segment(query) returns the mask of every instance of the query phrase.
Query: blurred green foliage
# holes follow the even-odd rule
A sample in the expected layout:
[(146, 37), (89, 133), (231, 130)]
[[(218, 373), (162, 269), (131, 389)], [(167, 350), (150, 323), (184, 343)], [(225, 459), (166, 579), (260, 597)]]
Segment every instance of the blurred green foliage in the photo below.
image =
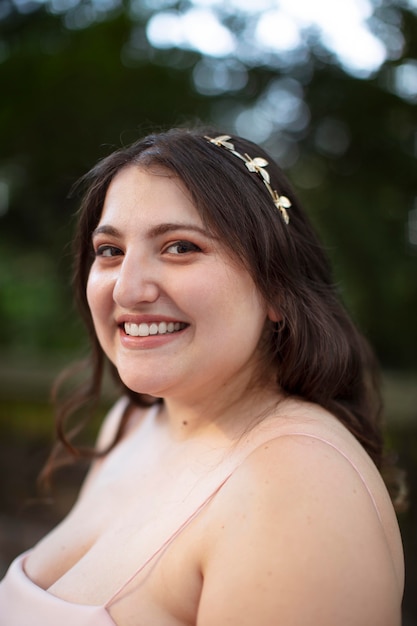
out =
[[(193, 50), (155, 50), (146, 39), (144, 30), (151, 11), (137, 11), (133, 17), (124, 4), (83, 28), (67, 28), (62, 16), (50, 12), (47, 5), (25, 3), (20, 11), (11, 3), (0, 21), (0, 255), (0, 342), (3, 354), (72, 353), (83, 347), (82, 330), (75, 317), (70, 292), (70, 242), (76, 201), (67, 197), (73, 183), (101, 157), (152, 129), (201, 120), (222, 125), (244, 106), (255, 108), (261, 97), (278, 79), (299, 81), (308, 110), (308, 124), (271, 133), (264, 143), (273, 154), (279, 154), (281, 142), (291, 140), (297, 156), (282, 163), (316, 224), (334, 262), (336, 277), (347, 305), (370, 338), (385, 366), (400, 368), (415, 366), (417, 291), (416, 287), (417, 247), (408, 243), (407, 224), (416, 198), (416, 102), (397, 96), (390, 87), (393, 72), (405, 59), (416, 59), (417, 15), (396, 4), (404, 39), (403, 52), (366, 80), (347, 74), (316, 41), (307, 63), (294, 63), (292, 67), (259, 62), (247, 63), (247, 80), (240, 89), (202, 95), (193, 83), (193, 71), (203, 55)], [(129, 55), (133, 34), (140, 53)], [(343, 150), (338, 147), (344, 136), (347, 144)]]

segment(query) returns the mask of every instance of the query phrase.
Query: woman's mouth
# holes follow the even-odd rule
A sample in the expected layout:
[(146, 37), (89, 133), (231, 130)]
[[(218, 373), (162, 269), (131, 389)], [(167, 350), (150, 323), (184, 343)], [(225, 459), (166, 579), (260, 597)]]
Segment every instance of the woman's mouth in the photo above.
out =
[(154, 322), (148, 323), (143, 322), (139, 324), (128, 322), (123, 323), (123, 328), (126, 335), (138, 337), (143, 337), (168, 334), (177, 332), (186, 328), (187, 324), (180, 322), (165, 322), (163, 321), (158, 323)]

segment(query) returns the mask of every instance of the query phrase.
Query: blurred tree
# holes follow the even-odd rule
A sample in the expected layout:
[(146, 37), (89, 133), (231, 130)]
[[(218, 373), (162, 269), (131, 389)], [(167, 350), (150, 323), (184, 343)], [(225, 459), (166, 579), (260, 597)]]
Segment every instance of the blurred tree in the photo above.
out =
[(99, 158), (107, 154), (122, 141), (127, 143), (152, 126), (166, 126), (193, 117), (196, 110), (206, 115), (209, 101), (191, 89), (187, 71), (147, 63), (136, 69), (121, 64), (120, 53), (129, 31), (129, 20), (122, 14), (84, 30), (70, 31), (64, 29), (59, 19), (40, 8), (27, 15), (14, 14), (3, 25), (3, 42), (7, 42), (9, 54), (0, 67), (3, 96), (0, 111), (0, 176), (8, 191), (8, 204), (0, 218), (0, 248), (3, 259), (0, 268), (0, 340), (3, 346), (24, 352), (32, 350), (62, 350), (80, 346), (78, 325), (74, 322), (68, 285), (70, 257), (66, 245), (70, 238), (70, 226), (75, 204), (67, 199), (72, 183)]
[[(0, 81), (3, 96), (0, 108), (0, 227), (0, 343), (10, 351), (24, 354), (30, 351), (68, 351), (83, 344), (72, 310), (68, 284), (69, 256), (64, 248), (69, 239), (74, 202), (66, 199), (72, 183), (98, 159), (122, 143), (128, 143), (151, 128), (168, 126), (197, 118), (214, 123), (226, 131), (236, 131), (263, 144), (280, 161), (302, 197), (329, 248), (348, 305), (373, 342), (386, 366), (415, 366), (417, 245), (408, 242), (407, 226), (415, 200), (417, 69), (416, 54), (417, 24), (415, 3), (404, 0), (382, 0), (369, 7), (369, 15), (355, 24), (358, 39), (343, 48), (341, 28), (333, 33), (325, 19), (322, 27), (309, 13), (304, 20), (280, 9), (289, 3), (264, 0), (254, 7), (241, 1), (211, 3), (137, 0), (126, 1), (32, 0), (4, 0), (0, 13)], [(368, 63), (356, 54), (364, 41), (373, 52)], [(338, 17), (339, 28), (347, 16)]]

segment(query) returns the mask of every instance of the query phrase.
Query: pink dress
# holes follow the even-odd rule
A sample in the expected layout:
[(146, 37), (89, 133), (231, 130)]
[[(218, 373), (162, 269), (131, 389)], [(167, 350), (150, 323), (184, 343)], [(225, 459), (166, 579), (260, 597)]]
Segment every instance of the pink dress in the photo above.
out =
[[(153, 559), (167, 548), (190, 522), (196, 517), (220, 490), (230, 477), (230, 472), (209, 496), (181, 525), (160, 547), (150, 558), (137, 569), (134, 573), (107, 601), (104, 605), (96, 606), (76, 604), (60, 599), (38, 586), (27, 577), (24, 568), (25, 559), (30, 551), (24, 553), (15, 559), (10, 566), (4, 578), (0, 583), (0, 626), (117, 626), (107, 610), (112, 603), (123, 590)], [(380, 515), (373, 496), (362, 475), (354, 463), (337, 446), (323, 438), (308, 433), (298, 432), (292, 432), (285, 435), (304, 436), (320, 440), (338, 451), (350, 464), (359, 476), (375, 508), (377, 516), (381, 520)]]
[(121, 586), (107, 601), (104, 605), (96, 606), (72, 603), (57, 597), (35, 584), (25, 573), (24, 564), (30, 550), (17, 557), (10, 566), (4, 578), (0, 583), (0, 626), (117, 626), (108, 612), (109, 607), (129, 583), (159, 555), (164, 551), (213, 498), (228, 480), (232, 473), (228, 474), (216, 488), (197, 508), (128, 579)]
[(0, 586), (0, 626), (116, 626), (105, 606), (90, 606), (70, 603), (56, 597), (34, 584), (26, 575), (24, 571), (24, 563), (27, 552), (14, 560)]

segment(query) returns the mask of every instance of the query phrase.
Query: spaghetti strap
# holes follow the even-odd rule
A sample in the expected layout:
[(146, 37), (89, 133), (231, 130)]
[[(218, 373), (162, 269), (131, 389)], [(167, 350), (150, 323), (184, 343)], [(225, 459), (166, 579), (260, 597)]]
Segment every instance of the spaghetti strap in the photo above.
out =
[[(147, 558), (143, 564), (137, 569), (133, 573), (112, 595), (104, 605), (107, 610), (110, 606), (129, 584), (159, 555), (167, 548), (210, 502), (222, 488), (240, 465), (245, 461), (248, 455), (245, 455), (220, 483), (210, 494), (194, 511), (162, 544), (152, 555)], [(360, 479), (368, 494), (372, 503), (379, 521), (382, 526), (382, 518), (374, 497), (363, 475), (354, 461), (335, 444), (323, 437), (310, 433), (299, 431), (280, 433), (274, 437), (270, 437), (264, 443), (279, 438), (298, 436), (305, 437), (317, 440), (327, 445), (336, 451), (348, 462)]]
[(112, 595), (108, 601), (104, 604), (104, 608), (108, 609), (109, 607), (130, 583), (159, 555), (178, 537), (181, 533), (198, 515), (209, 503), (221, 489), (229, 479), (233, 473), (232, 470), (215, 489), (174, 532), (170, 535), (154, 553), (146, 559), (144, 563), (137, 569), (134, 572)]
[(302, 432), (291, 432), (286, 434), (282, 436), (301, 436), (310, 438), (315, 439), (324, 443), (338, 452), (350, 465), (354, 470), (359, 477), (368, 494), (370, 498), (380, 523), (382, 524), (382, 518), (378, 506), (374, 497), (363, 475), (356, 464), (352, 460), (349, 456), (344, 453), (339, 447), (327, 439), (310, 433)]

